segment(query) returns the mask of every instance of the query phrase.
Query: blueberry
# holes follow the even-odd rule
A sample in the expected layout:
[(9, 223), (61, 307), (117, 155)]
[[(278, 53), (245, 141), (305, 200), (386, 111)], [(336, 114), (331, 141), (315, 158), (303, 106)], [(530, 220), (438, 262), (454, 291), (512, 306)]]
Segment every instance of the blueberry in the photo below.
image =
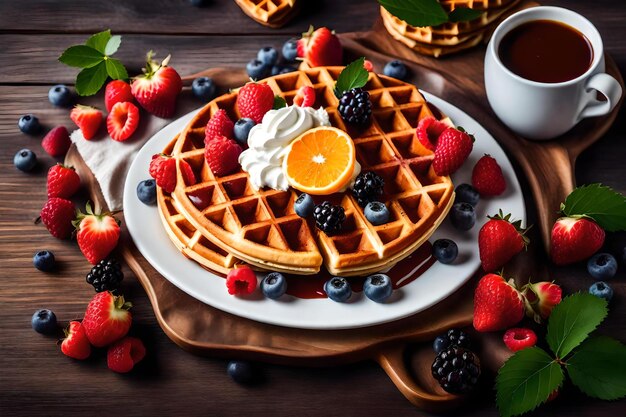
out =
[(257, 60), (261, 61), (265, 65), (268, 67), (275, 65), (278, 59), (278, 51), (273, 47), (266, 46), (259, 50), (257, 54)]
[(445, 264), (449, 264), (453, 262), (457, 257), (458, 253), (458, 249), (457, 244), (453, 241), (449, 239), (439, 239), (434, 242), (432, 249), (433, 255), (439, 262)]
[(452, 223), (455, 228), (461, 230), (466, 231), (472, 228), (476, 221), (476, 214), (474, 208), (471, 204), (465, 203), (455, 203), (452, 207), (450, 214), (450, 219)]
[(293, 38), (285, 42), (285, 43), (282, 48), (282, 54), (285, 61), (292, 63), (296, 61), (297, 55), (297, 39)]
[(227, 366), (227, 372), (230, 377), (236, 382), (240, 384), (249, 384), (253, 382), (255, 378), (255, 374), (253, 365), (249, 362), (245, 361), (230, 361)]
[(55, 265), (55, 258), (53, 253), (47, 250), (43, 250), (36, 253), (33, 257), (33, 263), (36, 269), (43, 271), (50, 271), (54, 269)]
[(455, 202), (460, 203), (462, 202), (467, 203), (475, 207), (478, 204), (480, 196), (478, 192), (472, 185), (464, 183), (457, 186), (455, 190), (456, 196)]
[(616, 274), (617, 270), (617, 262), (613, 255), (606, 253), (597, 253), (588, 260), (587, 267), (589, 274), (594, 278), (598, 280), (602, 280), (612, 278)]
[(610, 301), (613, 296), (613, 289), (606, 283), (602, 281), (598, 281), (593, 284), (589, 287), (589, 293), (595, 296), (605, 299), (607, 302)]
[(55, 106), (62, 107), (68, 107), (72, 104), (73, 100), (72, 94), (68, 87), (62, 84), (60, 84), (52, 87), (49, 91), (48, 96), (50, 103)]
[(214, 82), (211, 78), (207, 77), (200, 77), (193, 80), (192, 85), (192, 91), (195, 97), (207, 102), (211, 100), (215, 97), (216, 91), (216, 86)]
[(31, 322), (32, 328), (37, 332), (43, 334), (55, 334), (57, 330), (57, 319), (55, 314), (51, 310), (47, 309), (42, 309), (35, 312), (32, 317)]
[(252, 119), (248, 118), (241, 118), (235, 123), (234, 128), (234, 135), (236, 140), (242, 145), (248, 146), (247, 143), (250, 130), (254, 127), (255, 123)]
[(367, 297), (373, 301), (378, 303), (382, 303), (386, 301), (391, 295), (393, 290), (391, 279), (387, 275), (381, 274), (376, 274), (367, 277), (364, 284), (364, 292)]
[(18, 122), (18, 127), (23, 133), (31, 135), (35, 135), (41, 132), (42, 128), (37, 117), (31, 114), (28, 114), (21, 117)]
[(37, 164), (37, 159), (36, 154), (32, 151), (28, 149), (23, 149), (18, 151), (14, 157), (14, 164), (16, 168), (24, 172), (28, 172), (32, 170)]
[(253, 59), (246, 66), (246, 70), (249, 77), (253, 79), (261, 79), (266, 77), (268, 72), (268, 67), (261, 61), (257, 59)]
[(372, 224), (376, 226), (384, 224), (390, 221), (390, 213), (386, 205), (378, 201), (374, 201), (367, 204), (364, 210), (364, 214), (367, 220)]
[(406, 77), (408, 72), (406, 67), (403, 62), (398, 60), (394, 60), (387, 63), (384, 68), (383, 72), (386, 76), (395, 78), (403, 81)]
[(287, 287), (287, 283), (285, 277), (281, 273), (275, 272), (267, 274), (261, 282), (261, 290), (265, 296), (271, 299), (277, 299), (283, 295), (286, 291)]
[(334, 301), (339, 302), (344, 302), (348, 300), (352, 294), (351, 288), (348, 282), (345, 278), (341, 277), (333, 277), (324, 284), (324, 290), (329, 298)]
[(142, 181), (138, 183), (136, 191), (138, 197), (141, 202), (147, 205), (155, 205), (157, 197), (156, 192), (156, 183), (154, 179), (148, 179)]
[(315, 205), (313, 198), (309, 195), (303, 192), (297, 199), (294, 204), (294, 208), (297, 215), (301, 217), (306, 218), (312, 215), (314, 210)]
[(283, 68), (283, 67), (279, 65), (275, 65), (271, 67), (270, 74), (272, 76), (278, 75), (281, 71)]

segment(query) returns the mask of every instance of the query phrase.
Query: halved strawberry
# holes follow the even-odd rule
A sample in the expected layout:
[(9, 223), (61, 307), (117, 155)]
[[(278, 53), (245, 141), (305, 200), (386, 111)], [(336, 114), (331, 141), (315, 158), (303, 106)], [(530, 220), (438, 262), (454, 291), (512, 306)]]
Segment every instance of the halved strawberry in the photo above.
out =
[(120, 234), (120, 228), (116, 219), (109, 213), (94, 214), (89, 202), (86, 207), (86, 213), (78, 212), (77, 218), (73, 223), (77, 230), (77, 241), (81, 251), (90, 263), (94, 265), (103, 259), (105, 259), (116, 246), (118, 242)]
[(131, 92), (140, 105), (149, 112), (159, 117), (166, 118), (172, 117), (175, 111), (177, 97), (182, 89), (182, 81), (176, 70), (167, 66), (171, 56), (166, 57), (160, 64), (153, 60), (153, 53), (151, 50), (147, 56), (147, 64), (144, 70), (144, 74), (139, 76), (134, 79), (131, 85)]
[(66, 336), (61, 345), (61, 349), (64, 354), (69, 357), (80, 360), (83, 360), (89, 357), (91, 352), (91, 346), (85, 332), (84, 328), (80, 322), (76, 321), (71, 321), (68, 328), (64, 331)]
[(139, 124), (139, 110), (135, 105), (129, 102), (117, 102), (112, 108), (107, 118), (107, 130), (112, 139), (119, 141), (126, 141), (135, 131)]
[(114, 105), (119, 102), (131, 102), (133, 98), (130, 85), (126, 82), (121, 80), (113, 80), (106, 85), (105, 92), (105, 106), (108, 112), (110, 112)]
[(303, 34), (302, 38), (298, 40), (297, 47), (298, 56), (303, 58), (311, 67), (324, 66), (337, 66), (342, 64), (343, 49), (338, 37), (332, 31), (325, 27), (314, 30), (314, 26), (310, 26), (309, 31)]
[(131, 326), (132, 320), (132, 316), (128, 309), (132, 307), (131, 303), (125, 301), (123, 296), (114, 296), (111, 292), (105, 291), (96, 294), (92, 299), (87, 307), (82, 324), (88, 339), (91, 344), (96, 347), (103, 347), (111, 344), (119, 340), (127, 334)]
[(71, 120), (79, 127), (82, 132), (83, 136), (87, 141), (94, 137), (98, 130), (103, 119), (102, 112), (98, 109), (93, 107), (81, 105), (76, 105), (72, 110), (70, 114)]

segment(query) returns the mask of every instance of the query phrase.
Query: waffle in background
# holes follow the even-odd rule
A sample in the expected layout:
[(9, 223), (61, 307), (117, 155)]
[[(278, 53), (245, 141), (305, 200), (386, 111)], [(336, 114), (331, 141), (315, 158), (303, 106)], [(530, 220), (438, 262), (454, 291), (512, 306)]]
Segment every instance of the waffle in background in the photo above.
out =
[(250, 17), (254, 20), (263, 25), (274, 28), (278, 28), (284, 25), (298, 13), (300, 4), (304, 0), (235, 0), (236, 4)]

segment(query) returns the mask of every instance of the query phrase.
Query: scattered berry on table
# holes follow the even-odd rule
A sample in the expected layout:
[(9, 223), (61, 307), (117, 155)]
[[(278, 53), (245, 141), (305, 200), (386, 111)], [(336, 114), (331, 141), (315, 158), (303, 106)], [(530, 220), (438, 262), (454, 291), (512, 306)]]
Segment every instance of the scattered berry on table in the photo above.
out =
[(205, 158), (209, 167), (215, 175), (220, 176), (228, 175), (238, 170), (240, 166), (238, 158), (242, 151), (241, 145), (234, 141), (223, 136), (221, 137), (216, 137), (207, 144), (205, 148)]
[(276, 64), (279, 56), (278, 52), (275, 48), (270, 46), (267, 46), (260, 49), (257, 54), (257, 59), (261, 61), (265, 65), (269, 67)]
[(285, 277), (281, 273), (273, 272), (266, 275), (261, 282), (260, 286), (263, 294), (267, 297), (271, 299), (277, 299), (283, 295), (286, 291), (287, 287), (287, 282)]
[(297, 39), (290, 39), (285, 42), (282, 48), (282, 53), (284, 60), (291, 63), (296, 62), (296, 58), (298, 57), (297, 46)]
[(472, 171), (472, 183), (475, 189), (479, 192), (481, 196), (497, 196), (502, 194), (506, 189), (506, 182), (501, 168), (495, 159), (489, 155), (483, 155), (477, 162)]
[(79, 210), (74, 224), (77, 230), (76, 237), (79, 248), (87, 260), (93, 265), (95, 265), (108, 256), (117, 245), (120, 235), (120, 227), (117, 220), (109, 213), (95, 213), (88, 202), (86, 208), (86, 213), (83, 213)]
[(554, 263), (558, 265), (564, 265), (586, 260), (599, 250), (603, 246), (605, 238), (605, 233), (603, 229), (591, 219), (563, 217), (557, 220), (552, 228), (551, 235), (550, 254)]
[(248, 384), (253, 383), (256, 377), (254, 367), (250, 362), (244, 361), (230, 361), (227, 366), (227, 373), (236, 383), (241, 384)]
[(610, 285), (603, 281), (599, 281), (592, 284), (589, 288), (589, 293), (593, 295), (604, 299), (608, 302), (612, 299), (614, 292)]
[(123, 338), (128, 332), (132, 323), (132, 316), (128, 309), (132, 307), (131, 303), (125, 301), (123, 296), (116, 296), (107, 291), (98, 293), (94, 296), (88, 305), (82, 323), (82, 325), (91, 344), (96, 347), (102, 347), (107, 346)]
[(86, 282), (94, 287), (96, 292), (110, 291), (116, 293), (124, 277), (121, 266), (116, 260), (111, 258), (112, 259), (104, 259), (97, 263), (86, 276)]
[(364, 209), (364, 214), (366, 218), (372, 225), (376, 226), (385, 224), (389, 222), (391, 215), (387, 207), (384, 203), (377, 201), (374, 201), (367, 203)]
[(21, 132), (30, 135), (35, 135), (41, 132), (42, 128), (38, 118), (32, 114), (28, 114), (21, 117), (18, 121), (18, 126)]
[(249, 118), (241, 118), (235, 123), (234, 128), (234, 137), (238, 143), (242, 146), (247, 146), (249, 134), (251, 129), (255, 126), (255, 122)]
[(33, 264), (35, 268), (41, 271), (48, 272), (54, 270), (56, 264), (54, 254), (50, 251), (46, 250), (42, 250), (35, 253), (33, 257)]
[(106, 119), (107, 130), (111, 138), (120, 142), (125, 141), (131, 137), (139, 125), (140, 117), (139, 110), (132, 102), (117, 102), (112, 108)]
[(433, 243), (432, 252), (434, 257), (440, 262), (444, 264), (450, 264), (455, 261), (458, 255), (458, 248), (457, 244), (453, 241), (449, 239), (438, 239)]
[(71, 119), (78, 127), (86, 140), (90, 140), (95, 136), (99, 129), (103, 119), (103, 116), (101, 111), (93, 107), (81, 105), (76, 105), (72, 110), (70, 114)]
[(316, 98), (315, 90), (310, 86), (303, 86), (299, 88), (299, 89), (293, 99), (294, 105), (301, 107), (310, 107), (314, 105)]
[(369, 96), (369, 92), (359, 88), (354, 88), (345, 92), (344, 92), (339, 101), (338, 110), (343, 120), (350, 124), (362, 126), (367, 124), (370, 122), (372, 111), (372, 104)]
[[(157, 186), (161, 187), (165, 192), (170, 193), (174, 191), (177, 182), (176, 165), (176, 159), (168, 155), (154, 154), (149, 167), (149, 173), (156, 181)], [(195, 175), (191, 167), (187, 161), (181, 159), (180, 164), (180, 168), (183, 174), (184, 181), (186, 185), (194, 185), (196, 181)]]
[(450, 126), (434, 118), (429, 116), (420, 120), (416, 129), (416, 135), (419, 141), (423, 146), (432, 151), (435, 151), (439, 136)]
[(139, 104), (148, 112), (162, 118), (170, 118), (175, 114), (177, 98), (183, 87), (181, 78), (177, 71), (172, 67), (168, 66), (169, 62), (170, 56), (166, 57), (160, 64), (152, 59), (153, 53), (149, 52), (147, 56), (147, 63), (143, 74), (135, 77), (131, 85), (131, 92)]
[(153, 179), (148, 179), (139, 182), (137, 186), (136, 192), (139, 200), (143, 203), (147, 205), (155, 205), (157, 200), (156, 185), (156, 181)]
[(24, 172), (28, 172), (34, 169), (37, 164), (37, 158), (35, 153), (29, 149), (22, 149), (18, 151), (14, 157), (14, 164), (16, 168)]
[(588, 271), (592, 277), (598, 280), (603, 280), (612, 278), (616, 274), (618, 265), (616, 259), (611, 254), (605, 253), (597, 253), (588, 260), (587, 267)]
[(51, 104), (55, 106), (62, 107), (68, 107), (72, 104), (73, 100), (73, 96), (69, 88), (62, 84), (51, 87), (48, 93), (48, 98)]
[(465, 203), (455, 203), (450, 211), (449, 217), (452, 224), (456, 229), (464, 231), (470, 230), (474, 225), (476, 221), (476, 213), (474, 208), (471, 204)]
[(48, 309), (40, 309), (35, 312), (32, 317), (31, 322), (32, 328), (37, 332), (43, 334), (52, 335), (57, 332), (57, 319), (55, 313)]
[(132, 102), (134, 98), (131, 91), (131, 86), (127, 82), (120, 80), (111, 80), (105, 88), (105, 107), (108, 113), (113, 107), (116, 103), (123, 102)]
[(385, 66), (383, 70), (383, 74), (389, 77), (395, 78), (401, 80), (406, 79), (408, 72), (407, 68), (404, 63), (398, 60), (389, 61)]
[(479, 232), (478, 241), (480, 259), (484, 270), (490, 272), (497, 270), (503, 266), (511, 259), (528, 245), (529, 240), (525, 235), (526, 229), (521, 227), (521, 220), (513, 222), (510, 221), (511, 214), (503, 215), (501, 210), (496, 216), (488, 216), (490, 220), (483, 225)]
[(274, 93), (269, 85), (261, 83), (250, 82), (243, 86), (239, 91), (236, 103), (241, 116), (241, 117), (250, 118), (257, 124), (261, 123), (264, 115), (273, 108), (274, 102)]
[(137, 363), (144, 359), (146, 352), (145, 346), (141, 340), (135, 337), (127, 336), (108, 347), (107, 354), (107, 365), (109, 369), (119, 373), (126, 373), (131, 371)]
[(456, 195), (455, 202), (459, 203), (462, 202), (467, 203), (475, 207), (479, 203), (480, 195), (476, 189), (469, 184), (463, 183), (456, 187), (455, 192)]
[(375, 274), (367, 277), (364, 283), (364, 292), (367, 297), (371, 300), (378, 303), (382, 303), (386, 301), (391, 295), (393, 291), (393, 286), (391, 280), (388, 275), (382, 274)]
[(473, 137), (467, 133), (461, 128), (455, 128), (449, 127), (441, 133), (438, 138), (433, 161), (432, 166), (436, 174), (440, 176), (447, 176), (456, 172), (463, 164), (467, 159), (473, 148)]
[(516, 352), (523, 349), (535, 346), (537, 342), (537, 337), (534, 331), (530, 329), (526, 328), (511, 328), (506, 331), (503, 337), (503, 340), (505, 344), (511, 351)]
[(216, 84), (211, 78), (207, 77), (198, 77), (193, 80), (192, 85), (192, 91), (195, 97), (206, 102), (211, 101), (215, 97), (216, 93)]
[(220, 109), (216, 111), (208, 122), (205, 128), (205, 144), (207, 144), (216, 137), (220, 137), (223, 136), (230, 139), (234, 139), (234, 125), (232, 121), (224, 109)]
[(344, 208), (339, 205), (332, 205), (330, 202), (326, 201), (314, 207), (313, 215), (316, 223), (316, 227), (325, 233), (329, 236), (335, 235), (341, 231), (343, 223), (346, 218)]
[(229, 294), (234, 295), (244, 295), (251, 294), (257, 288), (257, 277), (253, 270), (247, 266), (243, 266), (232, 269), (227, 273), (226, 284)]
[(374, 67), (373, 63), (369, 60), (365, 59), (364, 62), (364, 69), (368, 71), (368, 72), (372, 72), (374, 71)]
[(297, 49), (298, 57), (303, 58), (311, 67), (326, 66), (338, 66), (342, 64), (343, 50), (340, 40), (332, 31), (325, 27), (318, 28), (316, 31), (311, 25), (309, 31), (303, 34), (302, 38), (297, 41)]
[(68, 130), (65, 126), (57, 126), (47, 133), (42, 140), (41, 144), (43, 148), (50, 156), (57, 157), (65, 156), (71, 145), (71, 141)]
[[(263, 79), (268, 75), (269, 71), (268, 66), (258, 59), (253, 59), (246, 64), (246, 71), (249, 77), (255, 80)], [(278, 74), (280, 67), (276, 65), (277, 71), (274, 75)]]
[(312, 215), (315, 207), (315, 204), (313, 199), (309, 194), (303, 193), (299, 195), (294, 204), (294, 209), (297, 215), (303, 218), (307, 218)]
[(474, 294), (474, 305), (473, 324), (475, 329), (480, 332), (488, 332), (502, 330), (513, 326), (520, 322), (524, 316), (525, 309), (522, 294), (510, 283), (505, 281), (503, 277), (492, 273), (484, 276), (480, 279)]
[(54, 197), (49, 199), (44, 205), (40, 213), (41, 220), (51, 235), (59, 239), (65, 239), (70, 237), (74, 229), (72, 222), (74, 220), (76, 211), (72, 202), (68, 200), (56, 197)]
[(324, 290), (328, 297), (332, 300), (338, 302), (345, 302), (350, 298), (352, 294), (352, 290), (349, 283), (345, 278), (341, 277), (333, 277), (327, 281), (324, 285)]
[(431, 369), (433, 377), (438, 381), (440, 385), (445, 391), (455, 394), (464, 394), (469, 392), (477, 385), (480, 374), (480, 365), (474, 354), (470, 351), (462, 347), (457, 346), (453, 346), (444, 350), (438, 354), (434, 361)]
[(466, 333), (459, 329), (450, 329), (444, 334), (440, 335), (436, 337), (433, 343), (433, 347), (434, 351), (438, 354), (445, 350), (446, 350), (453, 346), (457, 346), (468, 349), (471, 347), (471, 340)]
[(91, 346), (81, 323), (77, 321), (70, 321), (68, 328), (64, 330), (65, 336), (61, 344), (61, 349), (62, 353), (69, 357), (79, 360), (87, 359), (91, 353)]
[(68, 199), (76, 193), (80, 187), (81, 182), (79, 176), (73, 167), (66, 166), (61, 164), (56, 164), (49, 169), (47, 175), (47, 193), (49, 198), (54, 197), (58, 197)]
[(357, 202), (361, 207), (365, 207), (370, 202), (375, 201), (379, 201), (383, 193), (384, 183), (384, 179), (373, 171), (366, 172), (363, 172), (358, 175), (352, 188), (352, 194), (357, 201)]
[(561, 302), (562, 296), (562, 290), (560, 286), (552, 282), (544, 281), (545, 282), (530, 283), (524, 286), (523, 290), (523, 294), (527, 300), (526, 304), (526, 312), (528, 316), (532, 318), (537, 322), (541, 322), (541, 320), (546, 320), (550, 315), (554, 307)]

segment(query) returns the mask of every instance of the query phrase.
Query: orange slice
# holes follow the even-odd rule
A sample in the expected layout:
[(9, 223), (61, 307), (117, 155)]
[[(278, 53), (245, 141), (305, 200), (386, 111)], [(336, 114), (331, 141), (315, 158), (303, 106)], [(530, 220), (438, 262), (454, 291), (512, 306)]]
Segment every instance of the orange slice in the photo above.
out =
[(314, 195), (327, 195), (338, 191), (346, 185), (351, 179), (355, 164), (355, 149), (353, 141), (347, 133), (339, 129), (331, 127), (319, 127), (307, 131), (297, 138), (290, 144), (283, 162), (283, 170), (290, 185), (296, 189)]

